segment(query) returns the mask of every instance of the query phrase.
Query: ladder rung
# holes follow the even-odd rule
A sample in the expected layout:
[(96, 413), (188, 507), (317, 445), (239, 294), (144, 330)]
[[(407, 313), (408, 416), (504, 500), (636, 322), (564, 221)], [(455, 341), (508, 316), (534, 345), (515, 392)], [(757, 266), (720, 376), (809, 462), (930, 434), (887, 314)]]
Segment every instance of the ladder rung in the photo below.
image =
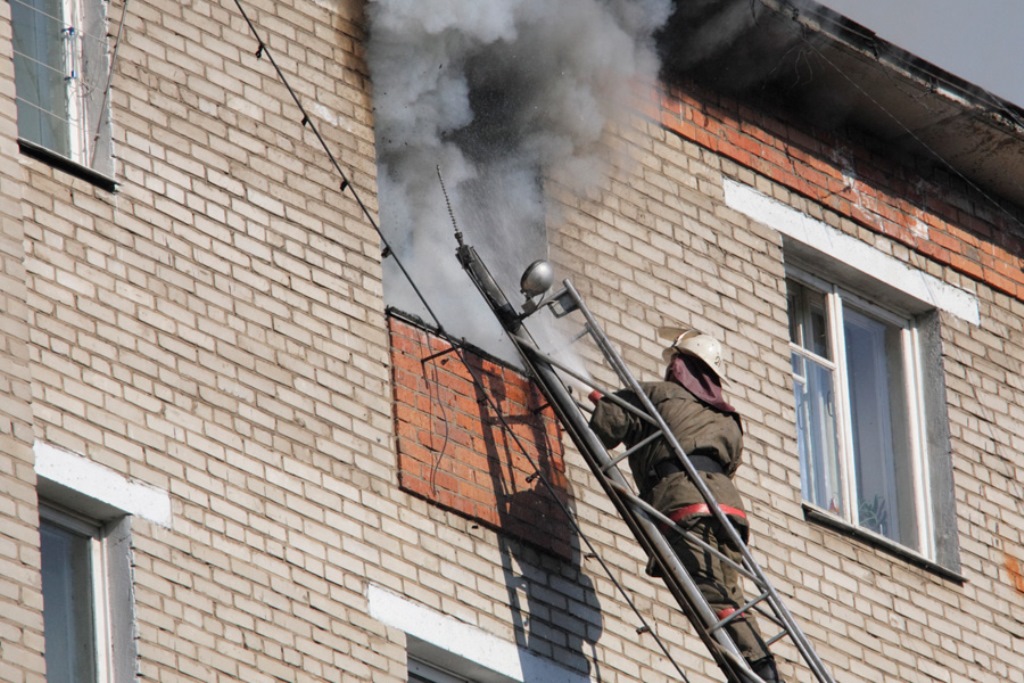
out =
[(755, 599), (749, 601), (739, 608), (734, 610), (726, 617), (710, 628), (710, 630), (715, 630), (723, 628), (727, 626), (734, 621), (744, 617), (747, 613), (751, 611), (755, 605), (769, 597), (769, 593), (763, 593)]
[(780, 631), (770, 638), (766, 639), (766, 645), (769, 647), (783, 638), (789, 636), (788, 630)]
[(612, 459), (608, 464), (603, 467), (604, 472), (607, 473), (634, 452), (657, 439), (661, 437), (661, 432), (655, 432), (638, 443), (633, 447), (624, 451), (624, 452)]

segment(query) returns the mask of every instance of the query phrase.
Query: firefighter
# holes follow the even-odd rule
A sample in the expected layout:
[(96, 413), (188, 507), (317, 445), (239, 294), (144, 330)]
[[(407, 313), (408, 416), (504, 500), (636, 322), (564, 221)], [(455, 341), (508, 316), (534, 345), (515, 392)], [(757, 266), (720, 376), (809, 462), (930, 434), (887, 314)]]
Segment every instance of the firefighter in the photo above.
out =
[[(662, 356), (667, 365), (664, 381), (641, 383), (642, 389), (654, 405), (721, 508), (745, 542), (748, 536), (748, 521), (741, 497), (732, 479), (741, 461), (743, 431), (738, 413), (723, 397), (722, 384), (725, 380), (719, 341), (695, 329), (661, 328), (659, 335), (672, 341)], [(631, 454), (628, 463), (643, 499), (682, 527), (739, 564), (740, 556), (730, 543), (702, 496), (665, 440), (659, 439)], [(713, 610), (723, 619), (745, 603), (737, 571), (681, 534), (668, 534), (674, 550)], [(630, 448), (651, 434), (655, 427), (595, 391), (589, 395), (596, 406), (589, 425), (608, 449), (623, 443)], [(767, 683), (780, 681), (775, 662), (763, 640), (752, 614), (745, 614), (730, 623), (728, 632), (753, 670)], [(618, 391), (616, 397), (639, 408), (640, 403), (631, 390)], [(652, 575), (657, 572), (652, 565), (647, 568)]]

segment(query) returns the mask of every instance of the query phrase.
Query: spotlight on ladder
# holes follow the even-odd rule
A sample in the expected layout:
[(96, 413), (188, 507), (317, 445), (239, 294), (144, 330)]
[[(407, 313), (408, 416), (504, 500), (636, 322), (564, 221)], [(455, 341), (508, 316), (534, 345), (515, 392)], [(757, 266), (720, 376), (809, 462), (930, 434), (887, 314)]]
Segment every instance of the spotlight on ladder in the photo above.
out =
[(527, 300), (523, 307), (526, 316), (532, 313), (540, 306), (537, 300), (543, 297), (551, 287), (554, 279), (553, 270), (549, 262), (542, 260), (536, 260), (525, 269), (520, 281), (521, 292), (526, 296)]
[(549, 262), (542, 260), (537, 260), (530, 264), (523, 273), (520, 283), (522, 293), (530, 299), (540, 296), (547, 292), (552, 286), (554, 277), (552, 268)]

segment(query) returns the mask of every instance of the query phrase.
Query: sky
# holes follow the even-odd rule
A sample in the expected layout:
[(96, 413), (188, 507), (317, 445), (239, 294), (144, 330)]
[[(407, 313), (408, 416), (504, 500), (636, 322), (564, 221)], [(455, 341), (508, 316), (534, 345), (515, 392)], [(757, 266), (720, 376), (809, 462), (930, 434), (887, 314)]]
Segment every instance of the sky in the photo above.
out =
[(1020, 39), (1024, 31), (1024, 0), (818, 0), (823, 4), (871, 30), (881, 38), (963, 79), (975, 84), (1016, 105), (1024, 107), (1024, 79), (1020, 76), (1024, 63), (1024, 42)]

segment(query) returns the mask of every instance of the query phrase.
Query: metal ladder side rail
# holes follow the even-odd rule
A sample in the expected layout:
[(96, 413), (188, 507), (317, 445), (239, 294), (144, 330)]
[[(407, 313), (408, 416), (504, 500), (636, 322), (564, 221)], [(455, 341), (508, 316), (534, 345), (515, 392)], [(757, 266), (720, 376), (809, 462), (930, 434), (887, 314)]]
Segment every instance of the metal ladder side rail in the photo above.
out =
[[(691, 532), (682, 528), (655, 508), (638, 497), (634, 496), (630, 502), (667, 529), (669, 533), (685, 538), (729, 566), (739, 574), (761, 589), (759, 578), (745, 566), (736, 562)], [(743, 613), (753, 610), (779, 627), (779, 633), (764, 639), (769, 645), (788, 635), (785, 627), (776, 616), (758, 607), (761, 603), (769, 600), (770, 592), (762, 589), (762, 592), (739, 607), (730, 615), (709, 626), (710, 630), (720, 629), (740, 618)], [(625, 496), (626, 492), (619, 492)]]
[[(686, 538), (731, 567), (761, 590), (759, 596), (747, 602), (733, 613), (708, 628), (712, 631), (723, 628), (749, 610), (754, 610), (780, 628), (780, 632), (765, 639), (766, 644), (770, 645), (788, 636), (786, 627), (777, 616), (759, 607), (759, 603), (770, 600), (771, 592), (762, 588), (760, 575), (735, 562), (697, 536), (685, 530), (637, 496), (631, 488), (612, 482), (612, 486), (633, 506), (639, 508), (671, 533)], [(657, 421), (646, 412), (608, 392), (606, 387), (600, 387), (592, 380), (582, 376), (530, 345), (530, 353), (559, 370), (567, 373), (579, 381), (589, 383), (592, 387), (605, 392), (603, 400), (609, 400), (652, 425), (656, 430), (618, 455), (609, 454), (610, 461), (600, 466), (605, 474), (617, 467), (633, 453), (664, 437)], [(572, 339), (574, 343), (589, 334), (589, 326), (584, 326), (583, 331)], [(588, 412), (580, 402), (574, 401), (580, 412)]]
[[(780, 632), (765, 638), (765, 643), (769, 645), (787, 636), (788, 632), (784, 623), (774, 614), (759, 608), (760, 603), (765, 602), (771, 607), (772, 591), (761, 584), (765, 581), (761, 574), (742, 563), (738, 563), (728, 557), (696, 535), (683, 528), (631, 491), (616, 485), (616, 489), (635, 507), (657, 522), (662, 533), (682, 537), (729, 566), (761, 591), (759, 595), (738, 608), (735, 612), (715, 623), (708, 625), (709, 630), (713, 631), (724, 627), (750, 610), (754, 610), (779, 627)], [(621, 453), (613, 457), (603, 469), (606, 474), (629, 456), (656, 441), (663, 439), (665, 434), (647, 414), (637, 410), (622, 400), (618, 404), (639, 414), (655, 426), (655, 431)], [(709, 502), (709, 509), (715, 509), (718, 504)], [(667, 438), (670, 450), (674, 448)], [(685, 463), (686, 459), (680, 458), (681, 463)], [(604, 399), (615, 398), (609, 395)]]
[[(686, 537), (748, 579), (756, 584), (759, 580), (757, 575), (720, 552), (697, 536), (685, 530), (637, 495), (633, 489), (616, 481), (610, 481), (611, 485), (632, 505), (673, 533)], [(611, 401), (652, 425), (656, 430), (616, 456), (608, 451), (609, 461), (600, 467), (605, 474), (616, 468), (633, 453), (638, 451), (663, 437), (657, 421), (644, 411), (610, 393), (605, 393), (603, 399)], [(594, 381), (584, 377), (545, 354), (530, 344), (530, 353), (536, 358), (544, 361), (556, 369), (568, 373), (579, 381), (589, 383), (595, 388), (606, 391), (607, 387), (598, 387)], [(762, 596), (749, 602), (731, 616), (724, 619), (712, 628), (717, 628), (736, 619), (738, 613), (754, 607), (766, 597), (768, 593), (762, 593)], [(581, 412), (588, 412), (586, 408), (578, 401), (573, 401)], [(586, 326), (583, 332), (576, 336), (573, 341), (577, 341), (588, 333)], [(763, 611), (758, 612), (777, 623), (773, 616)]]
[[(535, 358), (551, 366), (556, 370), (566, 373), (582, 383), (587, 384), (603, 393), (603, 400), (608, 400), (650, 424), (656, 430), (636, 444), (613, 457), (609, 452), (610, 462), (603, 466), (606, 472), (617, 467), (633, 453), (640, 450), (660, 437), (657, 421), (650, 416), (647, 412), (614, 395), (608, 388), (599, 386), (590, 378), (584, 377), (541, 351), (529, 339), (521, 338), (516, 343), (521, 353), (526, 349)], [(579, 341), (583, 336), (591, 334), (585, 325), (583, 331), (573, 338), (573, 342)], [(573, 401), (579, 411), (585, 412), (579, 401)]]
[(651, 417), (657, 422), (663, 437), (671, 444), (673, 450), (713, 514), (725, 531), (731, 545), (740, 553), (743, 563), (754, 576), (758, 587), (768, 593), (767, 603), (775, 614), (790, 640), (800, 653), (806, 665), (821, 683), (835, 683), (827, 670), (777, 591), (750, 552), (747, 546), (722, 510), (657, 410), (605, 335), (572, 283), (568, 279), (563, 281), (564, 289), (562, 295), (568, 295), (579, 312), (583, 315), (590, 335), (616, 373), (640, 400)]
[[(531, 335), (522, 326), (522, 319), (528, 315), (516, 311), (512, 306), (473, 247), (463, 243), (461, 232), (455, 234), (458, 247), (456, 254), (458, 261), (513, 342), (527, 369), (536, 382), (564, 428), (597, 478), (604, 491), (648, 556), (663, 558), (667, 565), (676, 556), (665, 539), (649, 532), (653, 526), (652, 522), (639, 516), (623, 501), (610, 484), (611, 479), (618, 478), (621, 485), (626, 486), (626, 482), (617, 468), (606, 468), (607, 462), (599, 462), (600, 456), (609, 461), (607, 452), (599, 440), (580, 417), (581, 413), (571, 395), (553, 369), (552, 362), (535, 362), (542, 357)], [(668, 586), (690, 621), (696, 623), (699, 591), (691, 579), (688, 585), (679, 583)], [(728, 672), (731, 660), (723, 656), (708, 633), (699, 630), (700, 636), (723, 671)], [(755, 676), (749, 683), (764, 683)], [(738, 650), (733, 643), (732, 647), (738, 657)], [(528, 312), (533, 313), (539, 309), (535, 308)]]
[[(745, 604), (730, 617), (709, 619), (704, 612), (703, 627), (713, 634), (720, 631), (740, 614), (753, 609), (780, 629), (778, 633), (768, 636), (765, 641), (768, 646), (786, 637), (791, 639), (808, 666), (822, 683), (830, 683), (831, 679), (788, 612), (777, 593), (747, 549), (741, 538), (721, 511), (709, 489), (701, 492), (711, 510), (721, 514), (720, 522), (727, 531), (732, 533), (731, 544), (740, 552), (742, 565), (737, 564), (694, 536), (688, 534), (669, 519), (637, 497), (627, 485), (612, 483), (614, 487), (630, 507), (640, 508), (647, 517), (657, 520), (673, 533), (684, 535), (726, 562), (755, 586), (760, 595)], [(685, 453), (646, 396), (633, 376), (604, 336), (582, 300), (566, 281), (567, 292), (573, 303), (571, 308), (590, 318), (584, 328), (584, 332), (574, 337), (575, 342), (589, 335), (619, 377), (621, 383), (631, 388), (645, 406), (644, 411), (606, 391), (604, 400), (611, 400), (651, 424), (655, 431), (626, 452), (592, 467), (596, 475), (609, 474), (630, 453), (654, 440), (664, 438), (684, 466), (691, 469), (690, 475), (700, 491), (703, 483)], [(519, 339), (521, 352), (527, 352), (533, 357), (534, 365), (540, 362), (567, 373), (579, 381), (602, 390), (593, 380), (581, 376), (536, 348), (531, 339)], [(582, 412), (581, 405), (573, 400), (574, 407)], [(760, 609), (760, 603), (765, 603), (769, 609)], [(692, 612), (688, 616), (693, 621)]]
[[(594, 473), (605, 492), (647, 555), (657, 561), (662, 568), (666, 585), (692, 624), (713, 623), (715, 615), (693, 580), (686, 571), (671, 546), (650, 518), (639, 513), (617, 493), (612, 481), (628, 490), (627, 481), (616, 467), (609, 467), (610, 456), (587, 422), (550, 360), (540, 353), (534, 340), (522, 323), (525, 317), (513, 308), (474, 249), (463, 243), (457, 233), (459, 244), (457, 256), (467, 274), (478, 289), (517, 349), (527, 369), (536, 382), (561, 423)], [(750, 668), (728, 633), (696, 627), (697, 633), (720, 668), (732, 683), (765, 683)]]
[[(724, 672), (732, 680), (763, 683), (753, 672), (723, 627), (738, 615), (721, 619), (710, 607), (679, 560), (659, 524), (673, 533), (685, 535), (727, 563), (755, 584), (763, 592), (755, 602), (770, 600), (772, 593), (761, 585), (766, 581), (751, 559), (754, 569), (736, 563), (695, 536), (691, 535), (637, 496), (617, 468), (627, 454), (655, 440), (665, 438), (684, 464), (690, 464), (684, 452), (616, 353), (606, 361), (616, 361), (621, 383), (633, 386), (636, 395), (647, 401), (645, 410), (619, 399), (609, 392), (605, 393), (605, 400), (612, 400), (651, 425), (655, 431), (626, 452), (613, 458), (582, 418), (583, 411), (554, 370), (560, 370), (593, 387), (600, 389), (592, 379), (583, 377), (539, 350), (525, 329), (510, 331), (514, 343), (564, 426), (568, 427), (577, 421), (587, 426), (568, 431), (597, 478), (624, 518), (637, 517), (643, 522), (628, 524), (635, 537), (662, 568), (662, 578)], [(552, 396), (554, 386), (560, 387), (569, 398), (576, 416), (566, 415)], [(757, 610), (782, 630), (770, 640), (774, 642), (790, 634), (781, 620), (762, 610)], [(600, 348), (599, 339), (594, 338), (594, 331), (599, 329), (593, 321), (584, 328)], [(717, 504), (705, 486), (706, 498), (711, 509), (718, 510)], [(577, 294), (578, 303), (573, 308), (589, 313)], [(701, 485), (702, 481), (694, 469), (690, 476)], [(741, 540), (737, 533), (733, 544), (743, 549)], [(666, 549), (661, 552), (651, 552), (660, 545)], [(576, 342), (586, 335), (576, 335)], [(585, 430), (585, 435), (573, 433)], [(549, 371), (550, 379), (543, 377)]]
[[(718, 619), (655, 522), (621, 495), (620, 491), (632, 491), (618, 467), (609, 466), (611, 458), (602, 443), (589, 427), (589, 423), (550, 360), (538, 351), (536, 343), (522, 322), (542, 308), (549, 308), (557, 318), (578, 310), (584, 315), (590, 335), (623, 383), (633, 389), (641, 399), (646, 399), (637, 382), (602, 332), (579, 295), (568, 280), (564, 281), (565, 289), (559, 294), (536, 305), (524, 305), (524, 312), (518, 312), (510, 303), (474, 249), (461, 241), (461, 233), (457, 233), (459, 261), (502, 325), (555, 413), (640, 545), (661, 567), (664, 581), (722, 671), (733, 683), (763, 683), (741, 656), (735, 643), (724, 629), (709, 629)], [(834, 683), (822, 666), (815, 668), (816, 655), (771, 586), (765, 581), (787, 626), (790, 636), (821, 683)], [(685, 454), (653, 406), (646, 400), (644, 406), (674, 448), (699, 488), (703, 485)], [(736, 544), (744, 558), (756, 572), (761, 572), (743, 544)], [(707, 488), (702, 486), (713, 512), (724, 517)], [(563, 311), (560, 315), (553, 306), (560, 303)], [(732, 530), (731, 524), (723, 523), (723, 529)], [(579, 378), (582, 382), (592, 385), (592, 381)]]
[[(613, 457), (609, 452), (608, 463), (602, 466), (602, 471), (607, 475), (632, 453), (663, 437), (673, 451), (685, 457), (680, 457), (682, 465), (689, 467), (688, 475), (693, 479), (711, 509), (720, 513), (718, 504), (691, 464), (654, 407), (644, 393), (639, 384), (608, 344), (607, 348), (619, 362), (616, 368), (621, 379), (646, 405), (646, 410), (642, 410), (615, 396), (609, 391), (605, 391), (603, 400), (610, 400), (649, 423), (655, 429), (652, 433), (622, 453)], [(647, 516), (659, 519), (667, 527), (676, 528), (676, 533), (685, 534), (676, 524), (633, 493), (627, 485), (616, 482), (619, 493), (628, 498), (633, 506), (642, 507)], [(563, 366), (528, 342), (523, 345), (534, 358), (561, 370), (566, 370)], [(710, 550), (752, 581), (759, 581), (758, 575), (745, 567), (738, 565), (708, 546)], [(728, 527), (732, 526), (727, 517), (723, 513), (719, 522)], [(595, 385), (593, 381), (574, 374), (575, 379)], [(578, 305), (584, 310), (585, 306), (577, 294)], [(741, 540), (737, 533), (733, 543), (739, 545)], [(578, 411), (583, 411), (579, 404), (574, 402)], [(619, 482), (626, 482), (625, 478), (620, 476)], [(594, 329), (588, 324), (587, 330)], [(602, 346), (596, 337), (595, 342)], [(594, 335), (593, 330), (588, 333)]]
[[(610, 455), (582, 418), (582, 413), (554, 371), (543, 362), (535, 364), (530, 343), (519, 347), (529, 371), (538, 384), (561, 423), (607, 495), (647, 555), (655, 560), (663, 570), (663, 581), (692, 625), (714, 623), (717, 617), (684, 567), (669, 542), (649, 517), (639, 511), (622, 492), (630, 491), (628, 483), (617, 467), (612, 465)], [(696, 632), (731, 683), (765, 683), (750, 668), (727, 632), (696, 627)]]

